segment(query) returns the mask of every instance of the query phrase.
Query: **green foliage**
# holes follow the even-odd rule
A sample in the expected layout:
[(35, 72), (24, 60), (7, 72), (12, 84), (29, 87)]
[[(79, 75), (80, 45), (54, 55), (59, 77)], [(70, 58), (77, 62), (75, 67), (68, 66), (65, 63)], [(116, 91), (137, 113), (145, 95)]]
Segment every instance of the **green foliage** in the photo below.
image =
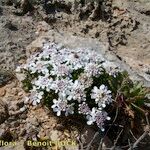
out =
[(77, 69), (79, 70), (74, 70), (71, 74), (74, 82), (77, 78), (78, 80), (79, 75), (84, 72), (84, 69)]

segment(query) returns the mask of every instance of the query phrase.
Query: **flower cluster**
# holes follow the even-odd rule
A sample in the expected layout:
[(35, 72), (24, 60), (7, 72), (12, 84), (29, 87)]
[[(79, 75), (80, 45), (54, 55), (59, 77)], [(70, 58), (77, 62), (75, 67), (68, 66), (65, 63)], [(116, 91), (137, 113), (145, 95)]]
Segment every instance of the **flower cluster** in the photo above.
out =
[[(102, 56), (97, 52), (92, 50), (84, 49), (76, 49), (74, 50), (60, 47), (60, 46), (54, 43), (47, 43), (43, 45), (42, 53), (37, 53), (33, 55), (27, 59), (27, 63), (20, 66), (16, 69), (17, 72), (22, 73), (27, 75), (25, 80), (23, 82), (27, 80), (32, 84), (32, 88), (30, 90), (30, 96), (29, 98), (33, 105), (36, 105), (46, 98), (47, 93), (54, 95), (53, 99), (51, 98), (48, 99), (49, 102), (54, 102), (50, 105), (54, 112), (56, 112), (57, 116), (63, 115), (67, 116), (75, 113), (82, 114), (86, 118), (89, 125), (96, 123), (99, 128), (103, 131), (104, 129), (104, 122), (110, 119), (107, 114), (106, 109), (105, 111), (106, 106), (112, 103), (113, 99), (111, 91), (107, 85), (103, 81), (104, 75), (111, 76), (109, 77), (115, 78), (117, 71), (116, 66), (113, 67), (114, 64), (106, 62)], [(31, 78), (29, 80), (29, 74)]]

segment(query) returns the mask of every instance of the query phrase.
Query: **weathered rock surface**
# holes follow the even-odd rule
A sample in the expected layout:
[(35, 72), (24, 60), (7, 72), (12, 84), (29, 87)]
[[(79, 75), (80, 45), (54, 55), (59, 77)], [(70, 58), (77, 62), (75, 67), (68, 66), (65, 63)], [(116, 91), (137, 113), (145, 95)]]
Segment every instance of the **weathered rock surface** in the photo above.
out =
[[(19, 60), (25, 57), (25, 48), (34, 38), (35, 34), (34, 29), (34, 25), (33, 21), (30, 16), (21, 18), (19, 16), (15, 16), (12, 12), (13, 9), (11, 9), (8, 7), (3, 6), (3, 12), (0, 16), (0, 58), (0, 70), (7, 70), (8, 72), (13, 71), (18, 63)], [(1, 72), (0, 74), (0, 79), (1, 77)], [(1, 83), (1, 78), (0, 80), (0, 85)]]

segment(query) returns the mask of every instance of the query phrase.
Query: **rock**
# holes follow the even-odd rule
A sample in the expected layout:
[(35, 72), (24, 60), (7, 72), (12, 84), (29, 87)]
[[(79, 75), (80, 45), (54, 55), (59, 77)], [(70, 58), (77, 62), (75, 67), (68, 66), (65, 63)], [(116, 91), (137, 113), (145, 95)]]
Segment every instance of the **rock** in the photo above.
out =
[(26, 107), (23, 107), (19, 109), (21, 110), (19, 111), (24, 112), (26, 109)]
[(18, 93), (18, 89), (16, 88), (12, 88), (11, 91), (13, 95), (17, 95)]
[(12, 79), (12, 76), (8, 73), (4, 71), (0, 71), (0, 86), (4, 86), (6, 83)]
[[(81, 139), (83, 144), (87, 146), (91, 141), (92, 139), (93, 141), (93, 143), (92, 145), (97, 144), (94, 146), (98, 148), (99, 145), (96, 145), (100, 143), (99, 142), (101, 139), (100, 134), (98, 133), (90, 127), (89, 126), (85, 126), (85, 127), (82, 132), (81, 135), (82, 139)], [(93, 140), (93, 138), (95, 135), (95, 139)]]
[(5, 22), (7, 23), (3, 26), (6, 28), (12, 31), (17, 31), (18, 30), (16, 26), (17, 25), (14, 25), (11, 21), (7, 21), (9, 22)]
[(2, 15), (3, 11), (2, 7), (0, 7), (0, 15)]
[(28, 122), (33, 126), (39, 127), (37, 126), (39, 126), (39, 122), (37, 118), (31, 118), (27, 120), (29, 121)]
[(25, 120), (27, 118), (27, 114), (24, 114), (24, 113), (20, 115), (19, 118)]
[(9, 109), (10, 112), (14, 112), (19, 110), (19, 107), (17, 105), (18, 101), (13, 98), (12, 99), (9, 103), (8, 105)]
[(0, 129), (0, 139), (1, 139), (5, 131), (4, 129)]
[(5, 4), (10, 6), (13, 5), (13, 1), (11, 0), (6, 0)]
[[(46, 42), (46, 39), (43, 37), (38, 38), (35, 42), (34, 40), (30, 45), (28, 45), (26, 49), (26, 54), (28, 58), (31, 54), (32, 53), (33, 53), (37, 52), (41, 50), (40, 48), (43, 46), (44, 42)], [(23, 78), (24, 78), (24, 77), (23, 76)]]
[(7, 104), (3, 101), (0, 99), (0, 124), (1, 124), (9, 117)]
[(44, 43), (48, 41), (53, 42), (59, 43), (60, 46), (64, 46), (68, 48), (87, 48), (96, 50), (100, 50), (100, 51), (103, 55), (107, 49), (108, 48), (103, 45), (107, 43), (101, 43), (97, 40), (90, 38), (85, 38), (74, 36), (70, 33), (60, 32), (56, 32), (52, 30), (50, 30), (50, 31), (39, 37), (28, 46), (26, 52), (27, 57), (28, 57), (35, 52), (41, 51), (41, 47), (42, 47)]
[(0, 129), (0, 140), (12, 141), (13, 139), (13, 137), (9, 130)]
[(23, 81), (26, 77), (24, 74), (20, 73), (16, 73), (16, 76), (19, 81)]
[(124, 8), (127, 3), (123, 3), (123, 1), (121, 0), (113, 0), (112, 6), (115, 8)]
[(5, 88), (0, 88), (0, 97), (3, 97), (6, 93), (6, 92)]
[(58, 141), (59, 140), (60, 132), (56, 130), (54, 130), (50, 132), (50, 139), (53, 141)]
[(24, 101), (22, 100), (23, 101), (18, 101), (17, 104), (18, 107), (21, 108), (24, 106)]
[(50, 30), (50, 28), (49, 24), (44, 21), (42, 21), (38, 23), (37, 28), (36, 34), (38, 35), (42, 35), (43, 34), (49, 30)]
[(7, 119), (6, 123), (10, 124), (11, 122), (16, 121), (16, 117), (15, 116), (11, 116)]
[(24, 129), (21, 129), (19, 136), (24, 136), (26, 133), (26, 129), (22, 128)]
[(15, 121), (11, 123), (11, 127), (17, 128), (20, 124), (20, 121)]
[[(85, 128), (83, 130), (81, 134), (81, 140), (83, 144), (83, 145), (87, 146), (91, 141), (93, 141), (91, 145), (91, 148), (96, 149), (98, 149), (101, 139), (101, 137), (100, 133), (96, 131), (90, 127), (89, 126), (85, 126)], [(113, 144), (110, 139), (106, 136), (105, 137), (103, 140), (102, 149), (106, 149), (113, 146)]]

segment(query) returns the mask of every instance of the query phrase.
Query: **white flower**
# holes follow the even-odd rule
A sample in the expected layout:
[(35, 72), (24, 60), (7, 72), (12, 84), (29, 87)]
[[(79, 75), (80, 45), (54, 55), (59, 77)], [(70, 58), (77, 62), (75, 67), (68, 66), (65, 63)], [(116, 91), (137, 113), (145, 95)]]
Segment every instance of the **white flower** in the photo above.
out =
[(95, 99), (96, 105), (97, 103), (99, 107), (104, 107), (102, 108), (106, 107), (106, 104), (110, 104), (108, 103), (112, 102), (112, 100), (111, 91), (106, 89), (108, 88), (104, 85), (101, 85), (99, 88), (99, 90), (95, 85), (93, 89), (92, 88), (91, 98), (94, 99)]
[(86, 117), (87, 121), (88, 119), (87, 123), (88, 125), (92, 125), (96, 120), (95, 116), (96, 116), (97, 109), (96, 108), (92, 108), (92, 110)]
[(79, 54), (72, 53), (66, 57), (65, 58), (66, 63), (68, 66), (69, 64), (71, 68), (75, 70), (79, 69), (84, 67), (84, 64), (81, 59), (78, 55)]
[(104, 59), (102, 55), (99, 53), (98, 55), (96, 51), (91, 51), (91, 53), (89, 53), (89, 56), (90, 62), (100, 63), (104, 61)]
[(44, 89), (43, 90), (48, 88), (48, 85), (51, 85), (53, 81), (53, 80), (51, 77), (50, 80), (48, 76), (38, 76), (38, 80), (33, 81), (33, 83), (38, 89), (42, 88), (40, 89)]
[(86, 95), (84, 90), (85, 90), (84, 86), (81, 84), (79, 84), (81, 83), (77, 80), (76, 79), (70, 90), (69, 96), (66, 98), (69, 100), (73, 100), (71, 99), (76, 100), (79, 102), (85, 101), (86, 99)]
[(50, 107), (53, 108), (54, 113), (55, 112), (57, 112), (57, 116), (60, 116), (61, 115), (61, 111), (65, 111), (67, 107), (67, 101), (66, 101), (59, 99), (58, 100), (54, 99), (53, 102), (54, 104)]
[(61, 99), (59, 98), (58, 100), (54, 99), (53, 102), (54, 104), (50, 107), (54, 109), (52, 110), (57, 113), (57, 116), (60, 116), (61, 114), (61, 112), (65, 112), (65, 115), (68, 116), (69, 114), (73, 114), (74, 112), (73, 104), (69, 105), (68, 104), (67, 100), (63, 99)]
[(79, 104), (79, 106), (78, 110), (79, 114), (86, 114), (87, 115), (90, 111), (90, 109), (87, 103), (83, 102), (82, 104)]
[(62, 64), (64, 62), (65, 56), (63, 55), (59, 52), (55, 53), (52, 53), (51, 56), (51, 63), (55, 65)]
[(30, 73), (36, 73), (36, 71), (37, 71), (35, 62), (32, 62), (27, 65), (27, 69), (30, 69), (28, 70), (32, 72)]
[(42, 72), (44, 74), (48, 74), (49, 72), (48, 68), (47, 70), (48, 64), (50, 62), (46, 61), (37, 61), (36, 64), (35, 68), (39, 74), (40, 73)]
[(94, 63), (88, 63), (85, 67), (85, 73), (86, 71), (87, 75), (92, 76), (96, 76), (96, 77), (101, 74), (102, 69), (101, 65)]
[(91, 77), (85, 73), (81, 73), (81, 74), (78, 79), (82, 85), (84, 85), (85, 88), (87, 88), (91, 86), (93, 82), (93, 81), (92, 77)]
[(68, 78), (62, 79), (64, 78), (58, 79), (58, 78), (54, 81), (53, 82), (49, 87), (51, 89), (55, 91), (55, 93), (62, 92), (60, 93), (65, 92), (67, 94), (69, 91), (73, 83), (72, 80), (71, 80)]
[(102, 63), (103, 68), (105, 68), (106, 72), (110, 75), (116, 77), (116, 75), (117, 75), (119, 71), (119, 67), (113, 63), (108, 61), (106, 61)]
[(42, 98), (43, 98), (44, 91), (43, 93), (43, 91), (39, 92), (38, 92), (34, 89), (30, 91), (32, 92), (31, 93), (29, 98), (33, 105), (36, 105), (40, 103)]
[[(85, 115), (87, 119), (87, 124), (91, 125), (91, 124), (95, 123), (104, 132), (104, 124), (105, 120), (109, 120), (110, 118), (105, 111), (102, 110), (109, 104), (112, 102), (112, 98), (111, 91), (106, 88), (108, 87), (102, 84), (100, 87), (96, 87), (100, 83), (96, 83), (94, 77), (98, 77), (102, 74), (104, 69), (110, 75), (116, 76), (116, 72), (117, 70), (115, 66), (110, 62), (106, 61), (104, 63), (104, 58), (96, 51), (89, 49), (72, 49), (64, 48), (60, 45), (53, 43), (46, 42), (42, 48), (42, 52), (38, 52), (27, 59), (26, 64), (17, 67), (16, 71), (20, 73), (26, 74), (25, 79), (27, 79), (28, 72), (32, 77), (31, 83), (33, 88), (30, 95), (29, 100), (26, 100), (26, 104), (31, 102), (34, 106), (35, 105), (39, 104), (44, 96), (49, 95), (53, 95), (53, 104), (51, 107), (53, 111), (57, 113), (57, 117), (63, 114), (67, 116), (74, 113), (75, 109), (79, 114)], [(95, 106), (93, 109), (91, 103)], [(91, 91), (91, 86), (93, 88)]]
[(65, 112), (65, 116), (68, 116), (70, 114), (74, 114), (74, 106), (73, 108), (74, 103), (73, 103), (69, 105), (68, 105)]
[(103, 131), (105, 130), (103, 126), (104, 126), (104, 122), (107, 120), (110, 120), (110, 117), (108, 117), (106, 112), (104, 111), (102, 111), (96, 108), (92, 108), (92, 110), (86, 117), (87, 121), (88, 119), (87, 124), (89, 125), (93, 125), (91, 124), (96, 123), (99, 128)]
[(53, 67), (51, 71), (51, 75), (56, 75), (57, 77), (66, 76), (70, 76), (70, 73), (71, 71), (67, 65), (63, 64), (56, 64), (58, 65), (53, 65)]
[(108, 117), (106, 112), (104, 111), (97, 111), (96, 115), (95, 116), (95, 121), (98, 127), (103, 131), (105, 130), (103, 126), (104, 126), (104, 122), (107, 120), (110, 120), (110, 117)]

